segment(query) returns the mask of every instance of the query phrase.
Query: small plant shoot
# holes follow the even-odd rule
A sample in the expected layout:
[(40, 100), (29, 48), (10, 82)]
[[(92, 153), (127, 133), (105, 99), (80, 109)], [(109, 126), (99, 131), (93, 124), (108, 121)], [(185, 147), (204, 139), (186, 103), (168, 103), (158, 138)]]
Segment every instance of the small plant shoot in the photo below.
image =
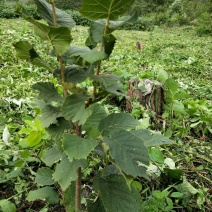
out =
[[(63, 193), (68, 192), (71, 185), (75, 184), (75, 194), (69, 194), (75, 197), (75, 204), (65, 209), (69, 211), (73, 208), (77, 211), (81, 210), (81, 172), (88, 164), (88, 158), (90, 154), (95, 154), (97, 148), (104, 153), (103, 159), (108, 161), (104, 168), (96, 173), (93, 182), (93, 198), (88, 198), (88, 211), (94, 211), (100, 207), (105, 211), (141, 211), (139, 192), (131, 186), (135, 177), (149, 178), (145, 171), (150, 161), (147, 147), (162, 144), (173, 144), (174, 142), (168, 139), (164, 142), (162, 136), (155, 135), (145, 130), (134, 131), (139, 124), (130, 114), (122, 113), (109, 114), (100, 101), (111, 95), (124, 96), (122, 80), (118, 75), (103, 73), (101, 69), (101, 61), (108, 59), (114, 48), (116, 39), (112, 32), (122, 25), (137, 20), (134, 14), (130, 20), (119, 22), (119, 17), (125, 13), (132, 4), (134, 0), (100, 1), (93, 5), (93, 1), (83, 1), (82, 7), (80, 11), (82, 15), (93, 21), (89, 30), (89, 35), (83, 47), (76, 47), (72, 42), (71, 29), (74, 25), (74, 21), (64, 12), (56, 8), (53, 0), (48, 3), (43, 0), (35, 0), (39, 14), (48, 24), (42, 23), (25, 13), (23, 6), (18, 3), (18, 11), (24, 19), (33, 24), (36, 34), (42, 39), (49, 41), (52, 47), (52, 51), (58, 60), (58, 67), (52, 67), (40, 57), (29, 41), (20, 41), (14, 44), (17, 52), (17, 56), (45, 69), (52, 71), (63, 91), (62, 96), (56, 87), (51, 82), (39, 82), (32, 86), (39, 94), (36, 107), (40, 108), (40, 116), (38, 117), (50, 138), (54, 140), (53, 146), (48, 148), (41, 158), (49, 168), (44, 170), (39, 169), (36, 175), (35, 183), (41, 184), (43, 179), (43, 187), (35, 191), (30, 192), (27, 198), (30, 201), (44, 197), (50, 204), (58, 201), (53, 189), (49, 184), (58, 183)], [(29, 134), (22, 144), (24, 148), (43, 145), (42, 132), (35, 130)], [(93, 85), (92, 91), (86, 91), (77, 85), (88, 79)], [(56, 152), (56, 148), (60, 151), (58, 156), (49, 152)], [(45, 198), (41, 193), (41, 189), (45, 190)], [(153, 137), (157, 137), (158, 141), (152, 142)], [(56, 166), (52, 170), (52, 160)], [(112, 205), (112, 199), (118, 204)], [(37, 137), (31, 136), (36, 133)], [(82, 137), (82, 130), (85, 135)]]

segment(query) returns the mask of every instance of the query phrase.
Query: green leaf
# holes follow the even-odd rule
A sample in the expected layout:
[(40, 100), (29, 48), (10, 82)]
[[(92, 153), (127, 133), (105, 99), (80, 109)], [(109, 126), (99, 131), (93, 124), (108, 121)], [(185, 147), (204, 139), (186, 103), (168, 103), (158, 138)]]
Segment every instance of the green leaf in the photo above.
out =
[(71, 123), (62, 117), (58, 117), (60, 118), (57, 118), (57, 120), (56, 124), (52, 124), (46, 129), (50, 136), (53, 140), (58, 141), (62, 138), (63, 135), (65, 130), (68, 130), (72, 128), (72, 127)]
[[(82, 66), (73, 65), (71, 66), (69, 66), (65, 68), (64, 73), (65, 82), (77, 84), (78, 83), (80, 83), (86, 80), (87, 76), (88, 78), (86, 71), (87, 71), (86, 69), (81, 67)], [(62, 78), (61, 76), (61, 72), (59, 68), (57, 68), (54, 73), (54, 77), (55, 76), (61, 79)]]
[(112, 114), (111, 114), (102, 120), (99, 125), (99, 129), (102, 133), (104, 135), (109, 135), (111, 132), (119, 130), (126, 130), (131, 129), (136, 127), (140, 122), (135, 119), (134, 118), (134, 117), (129, 114), (125, 113), (114, 113)]
[(91, 51), (91, 49), (87, 47), (83, 47), (71, 45), (68, 50), (64, 53), (62, 57), (64, 61), (70, 64), (78, 64), (78, 62), (80, 58), (85, 61), (86, 61), (91, 64), (92, 64), (100, 60), (107, 58), (107, 54), (105, 54), (105, 50), (104, 48), (100, 46), (92, 49)]
[(162, 163), (164, 162), (164, 156), (162, 152), (158, 149), (152, 148), (150, 148), (149, 151), (149, 155), (151, 160), (155, 162)]
[(111, 156), (126, 174), (136, 177), (137, 176), (147, 177), (146, 172), (146, 168), (149, 162), (149, 158), (148, 151), (142, 139), (136, 136), (131, 132), (122, 130), (118, 131), (114, 131), (110, 136), (111, 137), (103, 137), (103, 141), (107, 143), (109, 146), (110, 154)]
[(60, 108), (45, 104), (40, 107), (41, 111), (41, 117), (40, 115), (39, 119), (42, 123), (44, 128), (45, 127), (49, 127), (52, 123), (53, 124), (57, 122), (57, 118), (61, 116), (61, 113)]
[(87, 205), (88, 211), (99, 212), (107, 212), (104, 207), (102, 202), (100, 198), (98, 197), (97, 199), (93, 200), (87, 199)]
[(42, 136), (41, 137), (41, 132), (37, 131), (34, 131), (32, 132), (28, 135), (26, 139), (25, 139), (28, 144), (29, 147), (33, 147), (37, 145), (41, 142)]
[(29, 134), (34, 130), (31, 128), (23, 128), (17, 133), (22, 134)]
[(22, 139), (19, 141), (19, 145), (23, 148), (28, 148), (29, 147), (29, 143), (25, 140), (27, 139)]
[(182, 198), (183, 197), (183, 193), (177, 192), (172, 192), (170, 196), (170, 197), (177, 198)]
[(88, 46), (92, 49), (96, 47), (97, 43), (101, 43), (103, 42), (104, 30), (106, 22), (106, 20), (97, 20), (99, 21), (92, 22), (90, 27), (88, 31), (89, 32), (89, 36), (86, 41), (86, 46)]
[(97, 128), (93, 128), (89, 131), (88, 132), (88, 137), (91, 139), (97, 139), (100, 134), (100, 132)]
[(98, 46), (100, 47), (96, 47), (89, 51), (84, 52), (80, 53), (80, 52), (74, 54), (73, 56), (79, 56), (83, 58), (84, 60), (91, 64), (92, 64), (98, 61), (106, 59), (108, 57), (106, 53), (105, 54), (105, 50), (104, 47)]
[(175, 100), (173, 101), (172, 110), (178, 112), (179, 112), (183, 114), (185, 113), (185, 111), (183, 103), (177, 100)]
[(193, 187), (186, 179), (186, 177), (183, 177), (183, 182), (173, 187), (177, 189), (177, 191), (181, 192), (182, 193), (186, 196), (187, 196), (187, 197), (198, 193), (198, 190)]
[(76, 180), (77, 178), (77, 174), (76, 170), (80, 167), (84, 167), (86, 162), (87, 161), (81, 160), (73, 160), (71, 163), (68, 159), (65, 155), (64, 155), (61, 160), (59, 164), (57, 164), (55, 171), (53, 174), (53, 179), (58, 182), (64, 192), (67, 188), (68, 188), (71, 182)]
[(63, 154), (61, 149), (56, 145), (53, 146), (53, 147), (45, 151), (45, 152), (42, 158), (41, 159), (46, 165), (50, 167), (55, 163), (59, 161), (62, 157)]
[(167, 79), (165, 82), (165, 84), (172, 93), (176, 93), (178, 89), (179, 86), (177, 82), (174, 80), (170, 78), (171, 79)]
[(72, 182), (70, 186), (65, 190), (64, 195), (64, 199), (66, 212), (75, 212), (75, 182)]
[(89, 75), (90, 79), (96, 81), (94, 82), (99, 82), (101, 85), (101, 89), (102, 89), (110, 93), (117, 95), (123, 95), (123, 86), (122, 81), (123, 81), (121, 77), (117, 75), (113, 74), (106, 74), (102, 75)]
[(20, 152), (20, 157), (23, 158), (28, 158), (29, 156), (29, 150), (25, 150)]
[[(140, 196), (139, 192), (138, 192), (132, 187), (131, 189), (128, 187), (124, 178), (122, 175), (114, 175), (102, 176), (99, 174), (94, 177), (94, 182), (93, 187), (95, 191), (99, 194), (100, 202), (99, 206), (101, 210), (99, 211), (104, 211), (102, 208), (104, 207), (105, 211), (110, 212), (122, 212), (137, 211), (141, 211)], [(97, 207), (92, 206), (95, 208)]]
[(142, 189), (142, 184), (141, 183), (137, 181), (133, 181), (132, 184), (133, 189), (134, 187), (139, 193)]
[(168, 176), (174, 183), (176, 182), (180, 182), (178, 181), (182, 180), (183, 171), (179, 169), (174, 169), (164, 168), (164, 172), (167, 178)]
[(15, 204), (6, 199), (1, 199), (0, 202), (0, 211), (3, 212), (16, 212), (16, 208)]
[(157, 146), (167, 145), (171, 145), (176, 144), (176, 142), (158, 133), (155, 133), (150, 131), (146, 129), (141, 129), (139, 130), (131, 131), (134, 135), (142, 139), (146, 147)]
[(110, 32), (121, 27), (122, 26), (126, 25), (127, 24), (132, 24), (136, 22), (138, 18), (138, 14), (136, 10), (133, 14), (133, 15), (126, 19), (126, 18), (115, 21), (110, 21), (109, 27), (110, 31)]
[(25, 161), (21, 160), (16, 160), (13, 165), (15, 167), (22, 167), (22, 165), (23, 165)]
[(31, 121), (32, 120), (24, 120), (25, 123), (30, 126), (30, 128), (34, 131), (42, 131), (44, 129), (41, 122), (37, 119), (39, 118), (35, 118), (35, 119)]
[(92, 110), (89, 108), (85, 108), (85, 102), (87, 98), (88, 97), (82, 94), (77, 94), (79, 95), (74, 94), (66, 98), (66, 99), (62, 107), (62, 112), (64, 116), (67, 120), (72, 120), (72, 122), (79, 122), (79, 125), (83, 125), (86, 121), (88, 117), (92, 114)]
[(38, 199), (41, 199), (46, 201), (50, 204), (54, 204), (58, 203), (59, 200), (57, 192), (51, 187), (45, 187), (32, 191), (30, 191), (26, 199), (26, 200), (30, 201), (34, 201)]
[(69, 29), (65, 27), (61, 27), (57, 28), (50, 28), (48, 34), (45, 35), (48, 36), (48, 40), (50, 41), (56, 52), (56, 53), (61, 54), (65, 53), (66, 51), (69, 47), (72, 40), (71, 33)]
[(161, 69), (160, 69), (157, 74), (157, 80), (162, 81), (160, 82), (165, 82), (168, 78), (168, 74), (165, 70)]
[(64, 137), (63, 144), (65, 153), (66, 153), (70, 161), (71, 161), (74, 159), (86, 159), (89, 154), (98, 144), (98, 142), (94, 140), (88, 139), (84, 139), (74, 135), (70, 134), (65, 134)]
[(166, 130), (164, 134), (164, 136), (170, 138), (172, 136), (173, 132), (170, 128)]
[(109, 165), (107, 165), (104, 170), (104, 176), (115, 175), (117, 175), (122, 174), (122, 175), (125, 179), (126, 181), (127, 176), (125, 175), (124, 177), (124, 174), (119, 171), (121, 170), (118, 170), (118, 169), (115, 165), (111, 164)]
[[(86, 41), (86, 45), (92, 48), (94, 48), (97, 44), (98, 43), (102, 42), (101, 43), (105, 40), (104, 37), (104, 31), (106, 23), (106, 19), (103, 19), (99, 20), (92, 22), (90, 27), (89, 30), (89, 36)], [(106, 36), (109, 36), (111, 41), (110, 44), (114, 43), (115, 39), (115, 38), (111, 33), (116, 29), (126, 24), (134, 23), (137, 20), (138, 16), (137, 12), (130, 17), (130, 18), (126, 20), (110, 21)], [(104, 48), (106, 49), (105, 52), (108, 52), (108, 47)], [(107, 53), (108, 57), (110, 54), (111, 53)]]
[(10, 172), (5, 175), (6, 179), (12, 179), (16, 178), (17, 180), (17, 176), (18, 178), (21, 174), (22, 176), (22, 168), (16, 167), (16, 169), (14, 169), (14, 170)]
[[(37, 6), (37, 11), (40, 16), (47, 21), (50, 26), (54, 26), (52, 15), (53, 14), (52, 9), (52, 5), (43, 0), (37, 0), (35, 1), (34, 1)], [(57, 25), (60, 26), (64, 26), (69, 28), (70, 29), (74, 27), (75, 25), (75, 23), (71, 16), (64, 11), (60, 10), (61, 9), (56, 8), (56, 15)]]
[(165, 198), (166, 196), (166, 192), (162, 192), (158, 190), (154, 190), (152, 193), (152, 197), (153, 196), (156, 198), (161, 200)]
[(90, 50), (91, 49), (85, 46), (80, 46), (70, 45), (70, 46), (66, 52), (62, 55), (62, 58), (65, 63), (72, 64), (78, 64), (77, 61), (78, 61), (80, 56), (78, 56), (82, 53), (89, 52)]
[(53, 71), (53, 68), (48, 65), (38, 54), (34, 49), (31, 44), (27, 41), (20, 41), (13, 44), (14, 48), (15, 46), (16, 52), (16, 56), (27, 61), (32, 63), (34, 65), (39, 66), (37, 67), (42, 67), (48, 70)]
[(96, 129), (97, 130), (99, 126), (100, 121), (104, 119), (108, 114), (106, 110), (104, 109), (106, 108), (104, 108), (98, 104), (93, 104), (92, 106), (91, 104), (92, 113), (90, 117), (88, 117), (88, 118), (83, 126), (83, 128), (81, 128), (87, 132), (87, 133), (91, 132), (91, 131)]
[(127, 12), (134, 2), (134, 0), (107, 0), (109, 1), (101, 0), (94, 1), (92, 0), (85, 0), (87, 1), (83, 1), (82, 8), (81, 6), (80, 12), (83, 16), (89, 19), (94, 20), (103, 19), (116, 20), (118, 17), (126, 12)]
[(92, 114), (92, 109), (89, 107), (85, 109), (83, 107), (81, 108), (80, 109), (76, 115), (72, 120), (75, 124), (77, 121), (79, 125), (83, 125), (86, 121), (88, 117)]
[(105, 53), (106, 53), (108, 57), (110, 56), (114, 48), (116, 42), (116, 38), (111, 34), (107, 35), (106, 34), (103, 38), (103, 44), (105, 49)]
[(57, 54), (61, 55), (66, 52), (66, 51), (69, 47), (72, 40), (71, 33), (70, 29), (66, 27), (60, 27), (54, 28), (56, 27), (51, 27), (42, 23), (38, 21), (37, 21), (31, 17), (26, 15), (23, 11), (23, 7), (19, 4), (17, 4), (17, 12), (19, 12), (22, 16), (24, 19), (33, 24), (35, 28), (35, 32), (36, 32), (38, 36), (49, 41), (53, 47), (56, 53)]
[(54, 184), (54, 180), (53, 182), (52, 177), (53, 171), (49, 168), (39, 168), (36, 174), (35, 181), (38, 184), (42, 186), (50, 185)]
[(176, 94), (175, 94), (173, 98), (177, 100), (182, 99), (187, 99), (191, 97), (185, 90), (181, 89), (180, 88)]
[(172, 210), (173, 208), (173, 203), (172, 199), (171, 199), (168, 197), (166, 197), (166, 201), (168, 206), (166, 206), (166, 210)]
[(38, 82), (32, 86), (32, 88), (40, 92), (39, 93), (38, 99), (42, 99), (48, 102), (61, 102), (63, 99), (64, 98), (60, 95), (59, 94), (53, 83), (49, 82)]

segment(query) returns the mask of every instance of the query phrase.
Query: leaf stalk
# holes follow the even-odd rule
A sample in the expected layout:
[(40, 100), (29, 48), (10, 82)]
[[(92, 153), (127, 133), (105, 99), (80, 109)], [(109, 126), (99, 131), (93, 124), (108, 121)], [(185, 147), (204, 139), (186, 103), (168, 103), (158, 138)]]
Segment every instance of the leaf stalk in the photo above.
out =
[[(110, 24), (109, 20), (109, 16), (106, 21), (106, 24), (104, 29), (103, 36), (105, 36), (108, 32), (109, 24)], [(97, 70), (96, 75), (99, 75), (101, 71), (101, 61), (99, 61), (97, 66)], [(93, 89), (93, 94), (92, 95), (95, 100), (96, 91), (97, 89), (95, 85)]]

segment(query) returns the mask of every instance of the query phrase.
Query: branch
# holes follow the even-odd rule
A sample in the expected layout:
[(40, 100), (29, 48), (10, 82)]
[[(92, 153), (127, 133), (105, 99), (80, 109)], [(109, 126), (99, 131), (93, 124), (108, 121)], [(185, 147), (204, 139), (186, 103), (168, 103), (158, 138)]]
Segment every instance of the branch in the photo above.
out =
[[(80, 210), (81, 208), (81, 168), (80, 166), (77, 170), (77, 176), (78, 176), (76, 181), (75, 190), (75, 210), (76, 212)], [(80, 127), (77, 123), (75, 126), (75, 132), (77, 136), (81, 137), (82, 133), (81, 126)]]
[[(101, 70), (101, 61), (98, 63), (96, 75), (99, 75)], [(95, 85), (93, 88), (93, 91), (92, 95), (95, 100), (96, 92), (97, 89)]]
[[(67, 97), (67, 91), (64, 86), (65, 80), (65, 73), (64, 73), (65, 71), (61, 55), (57, 55), (57, 59), (58, 59), (60, 65), (60, 69), (62, 81), (63, 92), (65, 97)], [(54, 25), (56, 28), (57, 26), (56, 12), (54, 0), (51, 0), (52, 10), (53, 13), (52, 13)]]

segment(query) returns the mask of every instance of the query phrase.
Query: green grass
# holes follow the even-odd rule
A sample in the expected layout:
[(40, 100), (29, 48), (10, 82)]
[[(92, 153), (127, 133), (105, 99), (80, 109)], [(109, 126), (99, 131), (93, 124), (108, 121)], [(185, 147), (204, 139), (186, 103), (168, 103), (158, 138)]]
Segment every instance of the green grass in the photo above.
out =
[[(198, 37), (192, 27), (176, 27), (174, 28), (156, 28), (151, 32), (123, 31), (117, 31), (114, 33), (117, 38), (117, 44), (109, 61), (103, 62), (103, 71), (116, 73), (124, 77), (126, 85), (130, 78), (147, 76), (152, 72), (156, 72), (163, 69), (168, 72), (169, 76), (177, 80), (181, 87), (191, 94), (193, 99), (206, 99), (208, 105), (212, 105), (212, 90), (211, 86), (212, 76), (212, 62), (211, 58), (212, 52), (212, 37)], [(54, 58), (47, 57), (51, 50), (48, 43), (43, 44), (40, 39), (36, 37), (30, 24), (21, 19), (17, 19), (11, 20), (1, 19), (0, 32), (0, 91), (1, 95), (0, 100), (0, 132), (2, 133), (6, 123), (12, 136), (10, 142), (14, 143), (14, 149), (19, 140), (19, 136), (17, 133), (23, 126), (22, 117), (32, 116), (36, 115), (27, 102), (36, 94), (29, 88), (36, 82), (41, 81), (52, 81), (56, 82), (51, 73), (47, 71), (20, 60), (15, 57), (15, 50), (12, 44), (20, 40), (27, 40), (33, 44), (35, 48), (46, 61), (56, 66), (57, 62)], [(204, 198), (210, 199), (207, 188), (211, 188), (211, 141), (211, 137), (207, 138), (194, 136), (189, 135), (183, 138), (176, 134), (173, 138), (178, 142), (178, 146), (173, 148), (164, 150), (169, 157), (173, 158), (179, 168), (183, 169), (188, 179), (195, 187), (201, 191)], [(83, 45), (88, 34), (86, 27), (75, 27), (72, 33), (75, 45)], [(143, 49), (139, 50), (136, 47), (136, 41), (141, 41), (143, 45)], [(189, 204), (195, 204), (197, 196), (190, 200)], [(3, 141), (0, 139), (0, 151), (3, 147)], [(22, 104), (18, 105), (16, 100), (21, 100)], [(205, 209), (206, 211), (210, 208), (206, 203)]]
[[(146, 72), (159, 69), (163, 69), (176, 79), (183, 84), (184, 88), (188, 89), (191, 93), (200, 98), (212, 99), (211, 91), (212, 69), (212, 63), (211, 59), (212, 51), (212, 41), (211, 37), (199, 37), (195, 35), (194, 30), (190, 27), (177, 27), (175, 28), (157, 28), (152, 32), (122, 31), (115, 32), (117, 39), (117, 44), (110, 60), (104, 63), (104, 69), (113, 72), (119, 72), (124, 75), (133, 75), (133, 77), (139, 76)], [(45, 71), (40, 71), (36, 72), (37, 67), (31, 67), (26, 63), (19, 61), (15, 58), (15, 52), (12, 43), (21, 39), (29, 40), (34, 44), (36, 44), (36, 48), (40, 47), (38, 51), (48, 55), (48, 43), (44, 46), (40, 43), (39, 39), (35, 37), (30, 25), (21, 19), (12, 20), (5, 20), (1, 20), (1, 35), (0, 39), (1, 43), (0, 54), (1, 71), (3, 75), (8, 72), (11, 73), (5, 77), (11, 77), (15, 80), (16, 77), (21, 78), (28, 73), (30, 76), (27, 80), (30, 86), (31, 74), (35, 74), (35, 80), (38, 80), (41, 74), (42, 79)], [(82, 27), (78, 27), (73, 30), (74, 43), (78, 45), (83, 45), (87, 35), (87, 29)], [(143, 49), (139, 51), (136, 48), (135, 42), (140, 40), (143, 44)], [(15, 72), (11, 70), (5, 71), (9, 68), (15, 69)], [(47, 73), (47, 79), (49, 76)]]
[[(210, 94), (211, 90), (210, 86), (212, 78), (212, 63), (210, 55), (212, 55), (212, 41), (211, 37), (200, 38), (196, 36), (192, 28), (184, 27), (178, 27), (174, 28), (157, 28), (152, 32), (131, 32), (120, 31), (115, 34), (119, 37), (118, 44), (114, 53), (117, 56), (112, 57), (110, 61), (107, 65), (112, 65), (115, 63), (118, 70), (124, 70), (128, 73), (133, 73), (137, 76), (141, 75), (144, 72), (160, 69), (164, 69), (173, 77), (184, 84), (184, 88), (187, 88), (193, 94), (201, 98), (206, 98), (211, 100), (212, 96)], [(136, 50), (135, 43), (138, 40), (142, 40), (144, 48), (140, 51)], [(117, 55), (121, 55), (120, 61)], [(124, 58), (124, 61), (121, 59)]]

